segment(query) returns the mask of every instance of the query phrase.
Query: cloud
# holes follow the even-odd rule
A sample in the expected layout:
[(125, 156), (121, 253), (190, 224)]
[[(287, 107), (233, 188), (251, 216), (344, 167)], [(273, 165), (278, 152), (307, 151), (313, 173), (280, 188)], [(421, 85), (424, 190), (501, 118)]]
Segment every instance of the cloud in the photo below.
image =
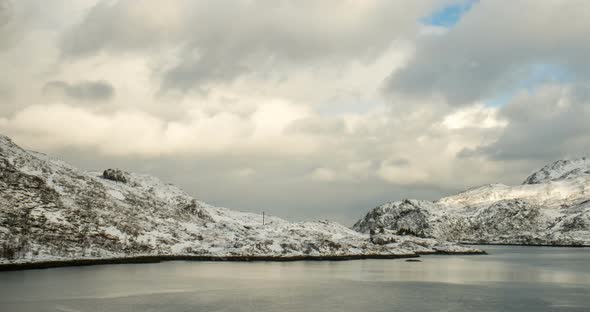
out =
[(377, 174), (386, 181), (396, 184), (401, 185), (409, 185), (424, 184), (429, 183), (432, 179), (429, 173), (420, 168), (414, 168), (411, 170), (385, 162), (381, 164)]
[[(160, 176), (215, 204), (298, 217), (358, 218), (366, 209), (383, 201), (408, 197), (433, 198), (474, 185), (493, 182), (516, 183), (545, 161), (587, 153), (589, 80), (588, 1), (513, 1), (508, 5), (494, 1), (478, 1), (468, 10), (446, 9), (464, 0), (419, 1), (341, 0), (313, 1), (233, 0), (207, 1), (55, 0), (50, 7), (38, 0), (25, 0), (12, 2), (12, 17), (0, 30), (0, 131), (30, 149), (49, 152), (90, 170), (116, 166)], [(423, 24), (433, 16), (442, 20), (430, 22), (444, 27)]]
[(518, 95), (509, 103), (499, 111), (501, 117), (507, 121), (507, 125), (503, 130), (496, 141), (478, 147), (474, 149), (466, 149), (459, 154), (464, 157), (485, 157), (497, 161), (525, 161), (530, 160), (541, 163), (567, 157), (579, 157), (587, 155), (590, 144), (590, 125), (588, 121), (590, 117), (590, 86), (586, 84), (578, 84), (569, 86), (553, 85), (546, 86), (531, 94), (525, 92)]
[(498, 116), (498, 108), (488, 107), (483, 104), (476, 104), (465, 108), (457, 110), (445, 117), (442, 123), (445, 126), (450, 129), (477, 128), (498, 128), (505, 127), (507, 123), (505, 120), (501, 120)]
[(43, 31), (50, 32), (65, 26), (69, 26), (76, 14), (96, 2), (96, 0), (81, 0), (72, 2), (68, 0), (53, 0), (50, 6), (46, 5), (37, 0), (0, 0), (0, 52), (4, 49), (10, 49), (16, 47), (29, 33), (37, 31)]
[(43, 88), (44, 92), (50, 94), (55, 93), (69, 97), (77, 100), (90, 101), (107, 101), (113, 98), (115, 94), (115, 89), (111, 84), (105, 81), (83, 81), (71, 84), (63, 81), (50, 81), (45, 84)]
[(328, 136), (333, 135), (344, 134), (346, 131), (346, 125), (344, 121), (340, 119), (335, 119), (323, 118), (320, 116), (315, 116), (307, 118), (300, 119), (293, 122), (286, 130), (287, 133), (300, 134), (322, 135), (326, 135)]
[(0, 84), (0, 99), (4, 100), (9, 99), (12, 97), (12, 90), (8, 87), (6, 85)]
[[(366, 113), (337, 116), (320, 116), (309, 107), (284, 100), (261, 99), (251, 112), (244, 114), (225, 110), (214, 112), (196, 108), (188, 112), (185, 119), (168, 121), (157, 116), (134, 110), (106, 113), (87, 108), (61, 104), (37, 105), (29, 106), (9, 118), (0, 119), (0, 130), (38, 149), (50, 151), (71, 148), (97, 151), (101, 154), (125, 157), (159, 158), (180, 155), (201, 157), (206, 156), (239, 155), (244, 158), (253, 157), (257, 160), (238, 165), (243, 168), (257, 169), (254, 163), (271, 161), (281, 167), (293, 161), (301, 162), (300, 173), (312, 180), (353, 183), (377, 179), (396, 185), (422, 185), (427, 184), (462, 185), (485, 178), (480, 176), (466, 178), (464, 173), (455, 171), (455, 166), (481, 167), (480, 160), (462, 159), (458, 161), (454, 158), (460, 151), (490, 143), (496, 130), (503, 126), (494, 113), (481, 114), (488, 124), (481, 128), (470, 124), (478, 120), (478, 116), (460, 119), (452, 116), (466, 116), (482, 110), (481, 106), (467, 107), (465, 112), (455, 111), (443, 116), (421, 115), (395, 115), (392, 111), (379, 108)], [(448, 119), (460, 121), (449, 124)]]
[(11, 47), (18, 41), (20, 36), (25, 32), (25, 28), (23, 24), (19, 19), (16, 12), (12, 0), (0, 0), (0, 51)]
[(319, 181), (327, 182), (331, 182), (336, 180), (336, 174), (333, 170), (326, 168), (317, 168), (315, 169), (314, 169), (310, 176), (312, 180)]
[[(244, 75), (251, 74), (281, 77), (279, 69), (293, 66), (308, 66), (323, 63), (347, 64), (352, 60), (370, 61), (385, 51), (396, 39), (409, 38), (419, 29), (418, 18), (431, 12), (438, 6), (423, 0), (410, 3), (377, 0), (361, 1), (354, 0), (342, 1), (249, 1), (237, 0), (203, 1), (176, 0), (163, 3), (151, 1), (136, 1), (121, 0), (113, 2), (102, 1), (92, 8), (80, 23), (69, 30), (63, 37), (60, 47), (64, 59), (80, 58), (103, 52), (122, 53), (151, 53), (157, 58), (156, 75), (162, 75), (162, 88), (167, 89), (187, 90), (193, 88), (203, 88), (212, 83), (228, 83)], [(162, 50), (166, 56), (158, 55)]]
[(241, 168), (234, 171), (233, 174), (240, 179), (249, 179), (256, 174), (256, 170), (251, 168)]
[(228, 112), (222, 112), (211, 115), (199, 110), (191, 111), (186, 121), (168, 121), (140, 111), (132, 111), (104, 114), (81, 108), (62, 104), (36, 105), (30, 106), (17, 113), (11, 118), (0, 119), (0, 131), (13, 135), (17, 139), (44, 149), (52, 150), (68, 147), (94, 149), (106, 155), (156, 157), (180, 154), (200, 154), (228, 152), (251, 154), (265, 153), (272, 154), (306, 154), (315, 144), (297, 136), (286, 136), (283, 131), (295, 120), (306, 117), (308, 113), (305, 109), (279, 100), (262, 103), (251, 115), (243, 116)]
[(375, 169), (371, 160), (365, 161), (355, 161), (357, 162), (339, 164), (339, 168), (327, 168), (323, 167), (315, 168), (309, 175), (311, 180), (319, 182), (334, 182), (357, 183), (367, 182), (371, 178), (375, 177)]
[[(587, 12), (590, 12), (590, 2), (581, 0), (565, 1), (534, 1), (520, 0), (512, 1), (509, 5), (495, 1), (478, 1), (462, 18), (454, 27), (439, 35), (422, 36), (417, 42), (416, 53), (403, 69), (394, 72), (386, 82), (385, 88), (387, 92), (397, 92), (420, 98), (436, 95), (441, 96), (451, 105), (468, 105), (473, 102), (493, 98), (504, 92), (513, 91), (515, 85), (520, 86), (523, 81), (534, 80), (539, 66), (550, 66), (579, 79), (588, 80), (590, 76), (590, 67), (587, 61), (587, 56), (590, 52), (590, 43), (585, 39), (590, 23)], [(534, 83), (544, 83), (542, 79)]]
[(8, 0), (1, 0), (0, 3), (0, 27), (4, 26), (10, 22), (12, 18), (12, 2)]

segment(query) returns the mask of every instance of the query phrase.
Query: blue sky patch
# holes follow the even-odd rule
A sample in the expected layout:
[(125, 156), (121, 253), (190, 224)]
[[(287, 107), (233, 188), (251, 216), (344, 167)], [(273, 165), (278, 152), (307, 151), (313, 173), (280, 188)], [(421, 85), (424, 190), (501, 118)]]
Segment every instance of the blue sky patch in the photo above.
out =
[(424, 24), (441, 27), (449, 28), (453, 26), (461, 19), (463, 15), (471, 9), (471, 7), (479, 0), (468, 0), (455, 4), (447, 6), (437, 11), (433, 14), (423, 19), (422, 21)]

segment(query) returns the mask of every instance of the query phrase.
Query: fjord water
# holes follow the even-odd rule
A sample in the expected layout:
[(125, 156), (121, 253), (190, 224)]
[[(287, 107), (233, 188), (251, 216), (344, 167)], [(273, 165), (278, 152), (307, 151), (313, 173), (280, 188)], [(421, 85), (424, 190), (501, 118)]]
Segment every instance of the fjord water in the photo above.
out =
[(484, 256), (421, 256), (422, 262), (407, 262), (403, 260), (366, 260), (335, 262), (295, 262), (285, 263), (257, 262), (253, 263), (209, 262), (168, 262), (156, 264), (136, 264), (62, 268), (0, 273), (0, 311), (254, 311), (506, 311), (590, 311), (590, 248), (480, 246), (491, 254)]

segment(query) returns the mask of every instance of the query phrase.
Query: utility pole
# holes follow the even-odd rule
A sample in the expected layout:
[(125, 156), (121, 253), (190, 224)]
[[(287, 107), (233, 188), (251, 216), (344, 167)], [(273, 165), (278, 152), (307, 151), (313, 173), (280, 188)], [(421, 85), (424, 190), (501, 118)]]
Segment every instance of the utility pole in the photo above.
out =
[(263, 211), (262, 215), (263, 219), (262, 217), (263, 223), (264, 226), (265, 224), (265, 212)]

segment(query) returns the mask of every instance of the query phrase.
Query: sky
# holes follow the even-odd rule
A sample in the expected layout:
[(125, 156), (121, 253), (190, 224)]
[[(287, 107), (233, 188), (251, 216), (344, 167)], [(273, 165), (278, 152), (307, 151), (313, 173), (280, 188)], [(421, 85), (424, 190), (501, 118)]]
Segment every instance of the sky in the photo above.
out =
[(155, 175), (214, 205), (246, 211), (263, 212), (293, 220), (331, 219), (350, 225), (380, 203), (408, 198), (431, 200), (479, 185), (491, 183), (519, 184), (535, 170), (554, 160), (588, 156), (590, 144), (590, 41), (586, 39), (590, 25), (590, 0), (518, 0), (508, 1), (474, 0), (391, 1), (369, 0), (51, 0), (0, 0), (0, 132), (24, 147), (54, 155), (87, 171), (114, 168)]

